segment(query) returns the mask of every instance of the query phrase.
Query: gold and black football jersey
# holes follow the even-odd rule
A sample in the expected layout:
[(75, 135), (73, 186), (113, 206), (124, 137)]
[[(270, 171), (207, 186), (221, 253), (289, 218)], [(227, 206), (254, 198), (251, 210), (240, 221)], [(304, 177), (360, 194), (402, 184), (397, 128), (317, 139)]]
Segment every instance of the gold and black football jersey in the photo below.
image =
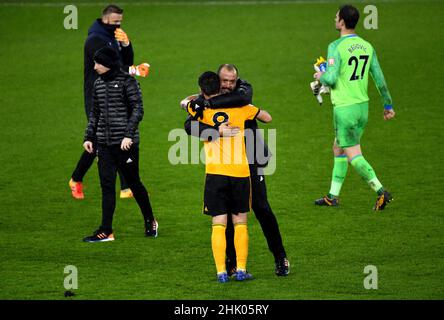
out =
[[(199, 119), (199, 121), (212, 126), (226, 122), (230, 122), (230, 125), (239, 127), (240, 131), (238, 134), (232, 137), (222, 137), (209, 141), (205, 141), (206, 169), (206, 174), (216, 174), (235, 177), (247, 177), (250, 175), (248, 162), (246, 154), (244, 135), (245, 120), (254, 120), (258, 114), (260, 109), (252, 105), (235, 108), (213, 109), (205, 109), (203, 112), (203, 119)], [(196, 113), (188, 105), (188, 112), (194, 117)]]

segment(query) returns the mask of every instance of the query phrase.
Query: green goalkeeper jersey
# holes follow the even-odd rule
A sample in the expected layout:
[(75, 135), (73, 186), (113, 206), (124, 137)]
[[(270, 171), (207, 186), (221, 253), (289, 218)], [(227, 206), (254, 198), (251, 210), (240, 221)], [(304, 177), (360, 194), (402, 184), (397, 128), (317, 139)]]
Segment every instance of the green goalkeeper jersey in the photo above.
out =
[(374, 49), (371, 44), (355, 34), (345, 35), (330, 44), (328, 48), (327, 68), (325, 73), (321, 76), (320, 80), (322, 84), (330, 86), (332, 103), (335, 107), (352, 105), (368, 101), (368, 75), (371, 74), (374, 80), (385, 106), (392, 106), (392, 100), (389, 92)]

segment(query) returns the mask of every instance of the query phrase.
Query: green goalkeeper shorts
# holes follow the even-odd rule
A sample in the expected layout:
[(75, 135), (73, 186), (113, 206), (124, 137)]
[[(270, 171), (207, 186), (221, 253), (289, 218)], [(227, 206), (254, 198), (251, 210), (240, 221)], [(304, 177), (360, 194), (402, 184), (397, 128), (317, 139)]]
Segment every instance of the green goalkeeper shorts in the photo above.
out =
[(346, 106), (334, 107), (334, 114), (333, 116), (336, 140), (337, 145), (342, 148), (351, 147), (360, 144), (360, 140), (366, 126), (368, 119), (368, 102), (357, 104)]

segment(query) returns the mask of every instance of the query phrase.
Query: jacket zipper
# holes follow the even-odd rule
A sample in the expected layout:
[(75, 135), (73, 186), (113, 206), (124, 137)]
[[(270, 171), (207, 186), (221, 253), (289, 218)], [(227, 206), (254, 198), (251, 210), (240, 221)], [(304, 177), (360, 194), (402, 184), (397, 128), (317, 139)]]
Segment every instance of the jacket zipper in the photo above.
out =
[(110, 144), (110, 140), (109, 135), (110, 135), (109, 128), (109, 110), (108, 103), (109, 105), (108, 92), (108, 84), (109, 83), (105, 82), (106, 91), (105, 92), (105, 104), (106, 110), (105, 114), (106, 126), (106, 141), (108, 146)]

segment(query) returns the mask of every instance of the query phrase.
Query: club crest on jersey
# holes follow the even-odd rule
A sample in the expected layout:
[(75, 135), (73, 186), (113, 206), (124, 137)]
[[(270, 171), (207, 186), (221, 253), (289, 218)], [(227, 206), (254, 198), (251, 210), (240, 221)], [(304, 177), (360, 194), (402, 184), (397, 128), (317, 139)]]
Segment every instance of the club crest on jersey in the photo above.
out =
[(333, 59), (335, 58), (331, 58), (329, 59), (328, 60), (328, 65), (334, 65), (335, 60)]

